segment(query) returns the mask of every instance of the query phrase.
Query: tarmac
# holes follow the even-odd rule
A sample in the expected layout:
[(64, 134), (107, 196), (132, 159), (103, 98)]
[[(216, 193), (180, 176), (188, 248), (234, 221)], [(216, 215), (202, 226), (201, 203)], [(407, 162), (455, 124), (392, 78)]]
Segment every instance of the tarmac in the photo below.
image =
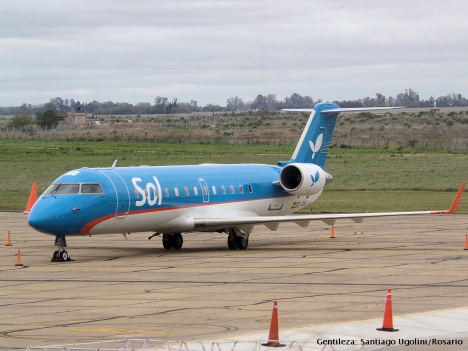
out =
[[(267, 340), (273, 301), (278, 301), (280, 341), (295, 350), (300, 346), (304, 350), (356, 350), (363, 349), (410, 350), (468, 350), (468, 250), (465, 250), (468, 216), (458, 214), (366, 219), (360, 225), (346, 219), (335, 223), (335, 239), (330, 239), (330, 227), (322, 222), (312, 222), (307, 229), (291, 224), (282, 224), (275, 233), (263, 226), (255, 227), (247, 250), (228, 250), (226, 235), (215, 233), (191, 233), (184, 235), (184, 247), (180, 250), (164, 250), (158, 237), (148, 241), (149, 233), (128, 234), (128, 240), (119, 235), (68, 238), (68, 252), (74, 261), (58, 263), (49, 261), (54, 250), (53, 237), (38, 233), (28, 227), (25, 214), (1, 212), (0, 218), (0, 264), (0, 350), (25, 350), (28, 346), (55, 345), (130, 338), (141, 339), (219, 342), (240, 341), (237, 351), (250, 342)], [(394, 326), (400, 330), (394, 333), (376, 331), (382, 324), (387, 288), (392, 288)], [(363, 341), (381, 340), (385, 343), (396, 340), (394, 345), (361, 345)], [(9, 230), (12, 246), (5, 246)], [(16, 266), (20, 249), (22, 266)], [(343, 340), (348, 343), (354, 340), (356, 345), (343, 345)], [(405, 347), (403, 342), (412, 340), (413, 344)], [(322, 340), (329, 340), (332, 344), (324, 345)]]

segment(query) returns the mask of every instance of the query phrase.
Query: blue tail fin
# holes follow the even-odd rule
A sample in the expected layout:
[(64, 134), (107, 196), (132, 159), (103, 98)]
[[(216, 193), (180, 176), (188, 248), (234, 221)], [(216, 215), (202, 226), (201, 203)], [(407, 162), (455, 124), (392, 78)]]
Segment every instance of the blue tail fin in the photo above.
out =
[(325, 165), (335, 126), (337, 118), (338, 112), (334, 113), (321, 113), (325, 110), (333, 110), (339, 107), (331, 103), (319, 103), (311, 110), (311, 114), (299, 141), (293, 154), (290, 162), (305, 163), (310, 163), (318, 165), (323, 169)]

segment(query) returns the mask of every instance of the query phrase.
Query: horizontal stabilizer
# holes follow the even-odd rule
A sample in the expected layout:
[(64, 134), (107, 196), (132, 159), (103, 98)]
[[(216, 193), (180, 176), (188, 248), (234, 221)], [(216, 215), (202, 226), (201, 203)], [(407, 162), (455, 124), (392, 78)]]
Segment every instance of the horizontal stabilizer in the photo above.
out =
[[(323, 110), (320, 112), (325, 114), (329, 113), (333, 113), (352, 112), (361, 112), (365, 111), (384, 110), (393, 110), (407, 108), (404, 106), (399, 106), (397, 107), (373, 107), (351, 108), (335, 108), (327, 110)], [(305, 109), (282, 109), (282, 111), (299, 112), (311, 112), (316, 110), (309, 108)]]

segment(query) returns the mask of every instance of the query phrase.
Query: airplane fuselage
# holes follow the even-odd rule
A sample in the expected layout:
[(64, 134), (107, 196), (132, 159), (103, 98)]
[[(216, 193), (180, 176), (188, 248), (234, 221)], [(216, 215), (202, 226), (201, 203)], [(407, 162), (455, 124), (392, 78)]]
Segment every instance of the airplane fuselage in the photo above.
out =
[(320, 197), (321, 191), (313, 196), (302, 196), (292, 195), (276, 183), (282, 167), (262, 164), (204, 164), (181, 166), (154, 166), (99, 168), (83, 168), (68, 172), (56, 179), (51, 186), (38, 200), (29, 213), (29, 224), (38, 231), (53, 235), (86, 235), (153, 231), (161, 234), (186, 232), (194, 230), (193, 218), (237, 216), (273, 216), (290, 214)]

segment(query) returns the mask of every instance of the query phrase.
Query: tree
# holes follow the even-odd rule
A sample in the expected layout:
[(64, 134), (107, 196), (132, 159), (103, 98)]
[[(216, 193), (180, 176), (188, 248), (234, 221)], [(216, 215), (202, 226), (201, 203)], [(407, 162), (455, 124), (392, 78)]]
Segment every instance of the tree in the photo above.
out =
[(362, 103), (364, 107), (374, 107), (378, 104), (377, 103), (375, 98), (366, 97), (362, 99)]
[(231, 111), (241, 110), (244, 109), (244, 103), (242, 99), (240, 97), (236, 96), (227, 99), (227, 103), (226, 110)]
[(166, 113), (170, 114), (174, 112), (174, 113), (178, 106), (177, 103), (177, 98), (173, 98), (173, 101), (167, 105), (166, 109)]
[(168, 98), (166, 97), (157, 96), (154, 100), (155, 104), (155, 113), (166, 113), (166, 110)]
[(267, 108), (270, 109), (276, 109), (279, 103), (277, 100), (276, 95), (274, 94), (268, 94), (265, 98), (265, 103)]
[(376, 102), (378, 107), (385, 107), (386, 105), (386, 100), (385, 96), (379, 93), (376, 93)]
[(23, 114), (18, 114), (9, 120), (8, 125), (9, 127), (18, 128), (27, 126), (33, 124), (33, 117), (29, 115)]
[(58, 124), (58, 118), (57, 113), (53, 110), (48, 110), (42, 113), (36, 113), (36, 124), (40, 126), (43, 129), (50, 127), (56, 127)]
[(51, 98), (49, 103), (53, 106), (55, 111), (65, 112), (69, 110), (68, 101), (69, 100), (65, 100), (65, 101), (61, 98), (59, 97), (55, 97), (57, 98), (52, 99)]
[(266, 108), (266, 100), (264, 96), (260, 94), (254, 99), (252, 106), (251, 104), (251, 109), (257, 109), (262, 110)]
[(414, 91), (410, 88), (411, 89), (405, 89), (405, 93), (401, 93), (397, 94), (396, 100), (396, 104), (399, 105), (409, 107), (419, 107), (420, 100), (419, 95), (418, 93)]
[(289, 97), (284, 98), (284, 107), (287, 108), (310, 108), (314, 107), (315, 103), (313, 99), (309, 96), (302, 97), (300, 94), (294, 93)]

